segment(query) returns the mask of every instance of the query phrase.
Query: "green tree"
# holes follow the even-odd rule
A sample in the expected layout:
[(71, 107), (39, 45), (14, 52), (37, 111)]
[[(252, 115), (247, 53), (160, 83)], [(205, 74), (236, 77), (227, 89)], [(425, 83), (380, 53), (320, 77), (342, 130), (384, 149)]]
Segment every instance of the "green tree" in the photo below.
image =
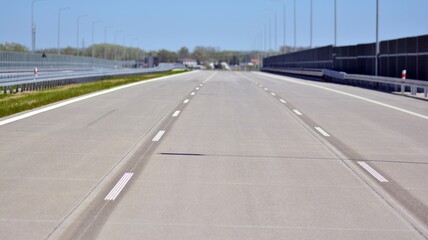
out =
[(6, 51), (23, 52), (27, 52), (29, 51), (28, 48), (21, 44), (17, 43), (7, 43), (7, 42), (3, 44), (0, 44), (0, 51)]
[(186, 47), (182, 47), (178, 52), (178, 58), (181, 59), (189, 58), (190, 56), (189, 49)]

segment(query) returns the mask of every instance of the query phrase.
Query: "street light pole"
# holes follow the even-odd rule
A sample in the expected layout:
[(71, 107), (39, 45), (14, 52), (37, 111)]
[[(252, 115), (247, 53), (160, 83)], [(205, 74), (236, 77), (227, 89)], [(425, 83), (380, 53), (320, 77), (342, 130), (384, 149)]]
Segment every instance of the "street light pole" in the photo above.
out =
[(296, 51), (297, 47), (297, 32), (296, 25), (297, 27), (296, 18), (297, 20), (296, 13), (296, 0), (294, 0), (294, 51)]
[(92, 24), (92, 47), (91, 45), (92, 51), (92, 58), (94, 58), (94, 27), (96, 23), (99, 23), (103, 21), (99, 20), (96, 20), (98, 21), (93, 21)]
[(68, 7), (65, 8), (60, 8), (58, 11), (58, 37), (57, 50), (57, 54), (60, 55), (60, 20), (61, 12), (67, 10), (71, 9)]
[(284, 37), (283, 42), (284, 40), (284, 46), (283, 53), (286, 54), (286, 28), (287, 30), (286, 25), (286, 5), (284, 2), (283, 6), (284, 16), (283, 15), (284, 19), (284, 30), (283, 28), (284, 33)]
[(275, 11), (275, 19), (274, 23), (275, 31), (275, 42), (274, 40), (275, 44), (275, 50), (274, 52), (276, 53), (278, 49), (277, 46), (277, 31), (278, 33), (277, 24), (277, 14)]
[(86, 17), (89, 15), (85, 14), (82, 14), (84, 15), (79, 15), (77, 18), (77, 43), (76, 48), (77, 52), (76, 56), (79, 56), (79, 22), (80, 18)]
[(31, 12), (31, 26), (32, 44), (32, 52), (34, 53), (36, 49), (36, 27), (34, 23), (34, 7), (35, 3), (42, 1), (44, 0), (34, 0), (32, 1)]
[(313, 46), (313, 0), (310, 0), (310, 48), (314, 47)]
[(334, 0), (334, 46), (337, 46), (337, 0)]
[(123, 31), (121, 30), (119, 30), (115, 32), (114, 37), (115, 51), (115, 61), (117, 61), (117, 34)]
[(378, 70), (379, 66), (379, 56), (380, 52), (379, 35), (379, 0), (376, 0), (376, 52), (375, 69), (375, 76), (378, 76), (379, 74)]
[(104, 59), (106, 59), (106, 49), (107, 45), (106, 47), (107, 43), (107, 33), (108, 29), (115, 27), (113, 26), (109, 25), (111, 26), (106, 26), (104, 30)]

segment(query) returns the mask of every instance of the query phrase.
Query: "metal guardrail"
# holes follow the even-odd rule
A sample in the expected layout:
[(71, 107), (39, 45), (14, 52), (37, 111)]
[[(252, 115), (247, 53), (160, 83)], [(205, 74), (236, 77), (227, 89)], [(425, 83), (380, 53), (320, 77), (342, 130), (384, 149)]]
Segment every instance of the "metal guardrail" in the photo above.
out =
[(67, 74), (42, 75), (29, 77), (29, 76), (8, 79), (7, 81), (0, 81), (0, 85), (3, 89), (3, 94), (28, 91), (32, 91), (44, 89), (75, 83), (91, 82), (109, 78), (129, 76), (153, 73), (166, 72), (176, 69), (185, 69), (184, 67), (173, 65), (169, 65), (169, 66), (153, 68), (139, 69), (96, 69), (92, 71), (74, 72)]
[(360, 83), (379, 84), (383, 84), (387, 86), (393, 86), (394, 91), (399, 91), (404, 95), (406, 91), (406, 88), (410, 88), (410, 95), (417, 95), (418, 91), (423, 93), (424, 98), (428, 98), (428, 81), (415, 80), (411, 79), (404, 79), (388, 77), (378, 76), (362, 75), (352, 74), (348, 74), (344, 72), (339, 72), (331, 70), (325, 69), (293, 69), (271, 68), (263, 68), (262, 71), (292, 74), (308, 76), (320, 77), (333, 79), (341, 83), (344, 83), (358, 85), (364, 85)]

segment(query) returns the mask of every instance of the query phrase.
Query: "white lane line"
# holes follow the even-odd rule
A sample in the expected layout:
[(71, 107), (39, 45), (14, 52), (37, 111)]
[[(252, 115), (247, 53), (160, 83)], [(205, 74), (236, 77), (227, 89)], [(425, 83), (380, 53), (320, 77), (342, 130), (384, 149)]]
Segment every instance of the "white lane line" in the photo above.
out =
[(330, 135), (324, 130), (320, 127), (316, 127), (314, 128), (324, 136), (326, 137), (330, 137)]
[(280, 103), (281, 102), (285, 104), (288, 102), (284, 101), (286, 100), (280, 99)]
[(259, 85), (260, 88), (263, 88), (263, 85)]
[(295, 112), (297, 115), (302, 116), (303, 115), (299, 110), (295, 109), (292, 111)]
[(180, 113), (180, 111), (175, 111), (173, 115), (171, 116), (174, 117), (178, 117), (178, 116)]
[(41, 109), (35, 110), (18, 116), (14, 117), (1, 121), (0, 122), (0, 126), (1, 126), (17, 121), (24, 119), (49, 111), (66, 106), (70, 104), (74, 103), (95, 97), (113, 92), (124, 89), (148, 83), (167, 79), (175, 77), (179, 77), (190, 74), (191, 72), (187, 73), (185, 73), (177, 75), (169, 76), (162, 77), (150, 80), (148, 80), (121, 86), (106, 90), (90, 94), (80, 97), (79, 97), (59, 103), (51, 106), (45, 107)]
[(193, 92), (189, 95), (193, 96), (197, 93)]
[(153, 142), (157, 142), (161, 139), (165, 132), (165, 130), (162, 130), (158, 132), (156, 136), (152, 139)]
[(271, 94), (272, 96), (276, 96), (276, 94), (272, 92)]
[(264, 88), (265, 92), (266, 91), (270, 90), (268, 88)]
[(187, 99), (186, 99), (182, 102), (185, 104), (186, 104), (191, 100)]
[(397, 107), (392, 105), (387, 104), (374, 100), (360, 96), (329, 88), (309, 83), (299, 81), (290, 79), (285, 79), (281, 77), (273, 76), (268, 74), (260, 73), (255, 73), (258, 74), (263, 75), (265, 76), (274, 78), (289, 82), (313, 87), (321, 89), (339, 94), (362, 100), (368, 102), (388, 108), (408, 114), (414, 116), (428, 120), (428, 116)]
[(202, 84), (198, 85), (201, 87), (204, 85)]
[(366, 163), (367, 162), (359, 161), (358, 162), (359, 166), (360, 165), (366, 170), (379, 181), (382, 182), (390, 182), (380, 174)]
[(125, 173), (122, 177), (109, 193), (105, 198), (104, 200), (110, 201), (114, 201), (127, 184), (134, 174), (135, 173)]
[(201, 88), (197, 87), (196, 90), (199, 90)]

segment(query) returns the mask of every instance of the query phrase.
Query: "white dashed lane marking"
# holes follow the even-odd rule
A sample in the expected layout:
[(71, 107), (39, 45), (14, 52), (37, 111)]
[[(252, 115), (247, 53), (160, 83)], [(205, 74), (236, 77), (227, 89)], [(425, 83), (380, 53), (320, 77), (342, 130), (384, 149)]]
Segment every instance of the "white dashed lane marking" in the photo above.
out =
[(385, 178), (379, 173), (371, 167), (365, 162), (361, 161), (359, 161), (358, 164), (364, 168), (366, 170), (379, 181), (384, 183), (389, 182), (386, 178)]
[(157, 142), (161, 139), (165, 132), (165, 130), (162, 130), (158, 132), (156, 136), (152, 139), (153, 142)]

